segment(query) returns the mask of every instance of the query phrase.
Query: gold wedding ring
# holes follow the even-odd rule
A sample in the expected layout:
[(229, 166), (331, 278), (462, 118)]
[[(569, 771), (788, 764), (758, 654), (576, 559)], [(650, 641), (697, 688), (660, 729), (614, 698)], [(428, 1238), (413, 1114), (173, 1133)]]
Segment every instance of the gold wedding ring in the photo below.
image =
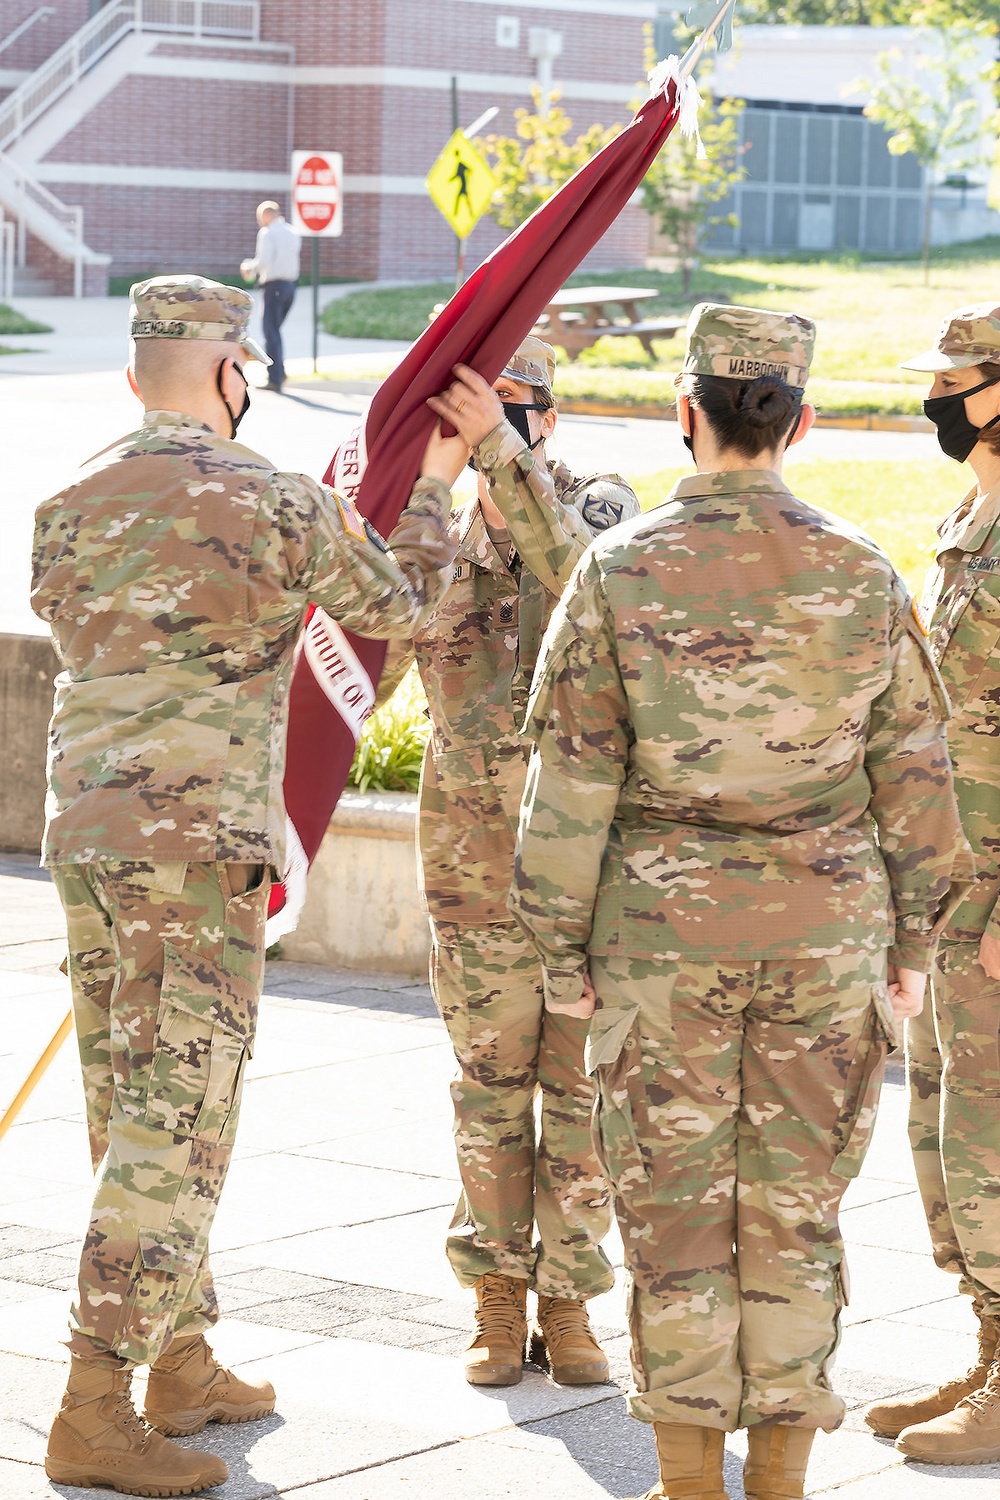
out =
[(465, 405), (464, 399), (458, 402), (455, 408), (456, 412), (460, 413)]

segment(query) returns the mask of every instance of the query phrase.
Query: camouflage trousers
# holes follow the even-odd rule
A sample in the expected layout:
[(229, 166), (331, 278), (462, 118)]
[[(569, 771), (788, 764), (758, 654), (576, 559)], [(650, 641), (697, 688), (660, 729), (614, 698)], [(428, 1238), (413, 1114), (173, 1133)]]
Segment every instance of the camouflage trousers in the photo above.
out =
[(932, 979), (931, 999), (918, 1019), (908, 1022), (907, 1053), (910, 1094), (910, 1138), (917, 1178), (932, 1239), (934, 1258), (939, 1266), (960, 1276), (960, 1290), (974, 1297), (981, 1313), (1000, 1317), (1000, 983), (987, 975), (978, 961), (978, 942), (941, 945)]
[(245, 1064), (253, 1045), (264, 960), (264, 929), (269, 883), (265, 866), (106, 861), (54, 867), (52, 875), (66, 913), (73, 999), (97, 1186), (90, 1224), (83, 1248), (69, 1344), (72, 1353), (99, 1363), (150, 1363), (176, 1333), (195, 1334), (211, 1326), (219, 1317), (208, 1261), (208, 1236), (232, 1152)]
[(807, 1428), (837, 1428), (846, 1408), (829, 1383), (847, 1282), (837, 1210), (848, 1181), (859, 1169), (870, 1139), (892, 1023), (886, 988), (884, 955), (725, 963), (653, 962), (591, 956), (591, 973), (600, 1004), (591, 1024), (587, 1063), (599, 1082), (598, 1131), (632, 1280), (629, 1307), (634, 1385), (629, 1406), (639, 1420), (697, 1424), (729, 1431), (771, 1419)]
[(460, 1282), (469, 1287), (484, 1273), (495, 1271), (522, 1278), (545, 1295), (583, 1299), (609, 1290), (615, 1277), (600, 1246), (612, 1223), (608, 1189), (596, 1159), (591, 1132), (594, 1088), (582, 1065), (588, 1021), (549, 1013), (543, 1009), (540, 963), (532, 946), (513, 924), (498, 923), (476, 928), (434, 922), (430, 981), (459, 1063), (452, 1089), (458, 1164), (463, 1186), (447, 1242), (447, 1254)]

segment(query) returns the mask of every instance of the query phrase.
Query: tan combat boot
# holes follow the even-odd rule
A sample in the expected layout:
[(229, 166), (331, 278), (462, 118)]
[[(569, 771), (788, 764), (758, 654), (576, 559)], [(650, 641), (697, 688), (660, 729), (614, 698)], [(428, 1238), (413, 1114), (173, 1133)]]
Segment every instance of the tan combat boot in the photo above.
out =
[(609, 1378), (608, 1362), (592, 1331), (584, 1301), (550, 1297), (539, 1294), (536, 1325), (532, 1329), (529, 1357), (543, 1368), (547, 1366), (553, 1380), (560, 1384), (577, 1385), (606, 1382)]
[(152, 1497), (187, 1496), (223, 1483), (229, 1477), (226, 1463), (214, 1456), (181, 1448), (152, 1429), (136, 1414), (130, 1398), (131, 1369), (99, 1366), (74, 1358), (63, 1404), (51, 1430), (45, 1465), (46, 1475), (56, 1483), (86, 1488), (101, 1486), (123, 1493)]
[(507, 1385), (519, 1383), (521, 1379), (527, 1333), (526, 1299), (527, 1285), (524, 1279), (493, 1272), (484, 1274), (474, 1283), (477, 1299), (476, 1334), (464, 1355), (465, 1378), (473, 1385)]
[(660, 1482), (646, 1495), (645, 1500), (728, 1500), (723, 1477), (725, 1433), (721, 1430), (688, 1424), (675, 1424), (656, 1422), (653, 1425), (660, 1471)]
[(896, 1448), (910, 1458), (929, 1464), (958, 1465), (988, 1463), (1000, 1460), (1000, 1358), (993, 1362), (984, 1385), (962, 1399), (954, 1409), (921, 1424), (905, 1428), (896, 1440)]
[(748, 1430), (748, 1454), (744, 1468), (744, 1481), (746, 1500), (801, 1500), (805, 1493), (805, 1477), (808, 1460), (815, 1436), (814, 1430), (774, 1421), (751, 1426)]
[(150, 1366), (144, 1413), (146, 1421), (161, 1432), (173, 1436), (188, 1436), (201, 1432), (209, 1422), (237, 1423), (255, 1420), (271, 1414), (275, 1405), (275, 1392), (268, 1382), (256, 1386), (245, 1383), (220, 1365), (202, 1335), (186, 1338), (174, 1338), (167, 1351)]
[(954, 1410), (962, 1400), (985, 1385), (1000, 1338), (1000, 1319), (981, 1316), (979, 1326), (979, 1347), (977, 1360), (966, 1374), (942, 1385), (930, 1393), (921, 1397), (900, 1398), (875, 1404), (866, 1412), (865, 1421), (874, 1432), (881, 1436), (895, 1439), (905, 1428), (925, 1423)]

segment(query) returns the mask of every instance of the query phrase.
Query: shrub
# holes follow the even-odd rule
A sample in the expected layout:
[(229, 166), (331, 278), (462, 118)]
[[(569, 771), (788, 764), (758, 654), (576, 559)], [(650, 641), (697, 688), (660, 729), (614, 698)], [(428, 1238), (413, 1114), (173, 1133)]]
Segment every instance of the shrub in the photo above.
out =
[(426, 711), (426, 700), (415, 665), (407, 674), (394, 694), (367, 722), (359, 740), (347, 785), (362, 791), (417, 791), (424, 751), (431, 730)]

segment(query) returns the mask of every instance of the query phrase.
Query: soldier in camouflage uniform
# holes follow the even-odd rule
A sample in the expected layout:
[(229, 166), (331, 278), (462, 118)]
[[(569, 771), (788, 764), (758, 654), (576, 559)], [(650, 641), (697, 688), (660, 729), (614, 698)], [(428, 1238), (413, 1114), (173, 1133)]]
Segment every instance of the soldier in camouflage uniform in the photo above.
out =
[[(453, 514), (452, 535), (459, 549), (452, 583), (444, 602), (413, 641), (433, 723), (420, 788), (419, 837), (423, 893), (433, 932), (432, 986), (455, 1050), (459, 1072), (452, 1086), (457, 1154), (463, 1189), (446, 1246), (460, 1283), (477, 1290), (477, 1331), (464, 1359), (467, 1378), (476, 1385), (519, 1382), (527, 1333), (526, 1290), (539, 1293), (535, 1349), (544, 1341), (553, 1377), (569, 1384), (607, 1379), (607, 1363), (589, 1328), (584, 1300), (610, 1288), (614, 1276), (599, 1246), (611, 1223), (608, 1194), (589, 1136), (593, 1089), (583, 1070), (584, 1021), (544, 1014), (538, 958), (505, 909), (527, 758), (520, 730), (539, 644), (555, 600), (594, 533), (639, 510), (634, 494), (616, 474), (574, 478), (562, 464), (547, 461), (543, 444), (556, 425), (552, 383), (555, 360), (551, 346), (530, 337), (520, 347), (492, 389), (466, 366), (435, 410), (454, 425), (474, 450), (479, 496)], [(535, 1102), (539, 1094), (542, 1121), (536, 1135)]]
[[(264, 931), (271, 867), (283, 865), (285, 818), (281, 792), (288, 690), (296, 640), (309, 600), (366, 635), (410, 635), (447, 586), (455, 549), (446, 532), (450, 485), (468, 454), (460, 439), (432, 439), (418, 483), (387, 547), (336, 494), (299, 475), (277, 473), (265, 459), (233, 440), (248, 397), (242, 362), (266, 358), (247, 335), (251, 297), (198, 277), (173, 277), (139, 283), (132, 291), (133, 387), (147, 406), (142, 428), (91, 460), (69, 487), (38, 508), (34, 541), (32, 606), (51, 627), (61, 664), (50, 731), (49, 790), (43, 854), (66, 910), (72, 985), (97, 1186), (71, 1321), (72, 1375), (49, 1441), (46, 1473), (63, 1484), (102, 1484), (145, 1495), (193, 1493), (227, 1477), (221, 1460), (183, 1449), (159, 1434), (199, 1432), (209, 1420), (249, 1420), (274, 1409), (271, 1386), (250, 1387), (219, 1367), (202, 1335), (218, 1317), (208, 1262), (208, 1234), (233, 1147), (244, 1067), (252, 1050), (264, 962)], [(127, 1395), (131, 1368), (150, 1362), (146, 1415), (159, 1433), (138, 1420)]]
[(972, 1298), (979, 1324), (979, 1354), (969, 1372), (922, 1397), (879, 1403), (866, 1416), (876, 1433), (898, 1438), (897, 1447), (912, 1458), (939, 1463), (987, 1462), (1000, 1458), (1000, 887), (998, 859), (1000, 819), (1000, 502), (1000, 308), (989, 303), (960, 310), (944, 320), (937, 346), (904, 366), (935, 375), (926, 411), (937, 426), (942, 451), (959, 462), (969, 460), (977, 485), (940, 527), (936, 564), (930, 571), (921, 610), (954, 711), (949, 736), (959, 810), (977, 861), (978, 881), (946, 925), (932, 977), (932, 1006), (908, 1028), (908, 1064), (911, 1098), (910, 1131), (916, 1169), (937, 1265), (960, 1276), (959, 1289)]
[(588, 977), (597, 995), (587, 1059), (599, 1086), (598, 1129), (631, 1275), (632, 1413), (654, 1425), (662, 1473), (656, 1496), (722, 1500), (724, 1432), (749, 1427), (746, 1494), (754, 1500), (800, 1496), (815, 1428), (835, 1429), (845, 1409), (828, 1380), (847, 1288), (837, 1206), (867, 1147), (895, 1015), (918, 1007), (957, 857), (965, 856), (945, 742), (946, 699), (903, 587), (886, 557), (861, 533), (797, 500), (779, 479), (784, 449), (810, 427), (813, 412), (802, 400), (814, 339), (814, 325), (794, 315), (704, 304), (692, 312), (678, 411), (700, 472), (680, 482), (662, 507), (596, 541), (583, 559), (548, 628), (533, 688), (528, 728), (534, 743), (522, 811), (512, 910), (540, 950), (547, 1005), (586, 1008)]

